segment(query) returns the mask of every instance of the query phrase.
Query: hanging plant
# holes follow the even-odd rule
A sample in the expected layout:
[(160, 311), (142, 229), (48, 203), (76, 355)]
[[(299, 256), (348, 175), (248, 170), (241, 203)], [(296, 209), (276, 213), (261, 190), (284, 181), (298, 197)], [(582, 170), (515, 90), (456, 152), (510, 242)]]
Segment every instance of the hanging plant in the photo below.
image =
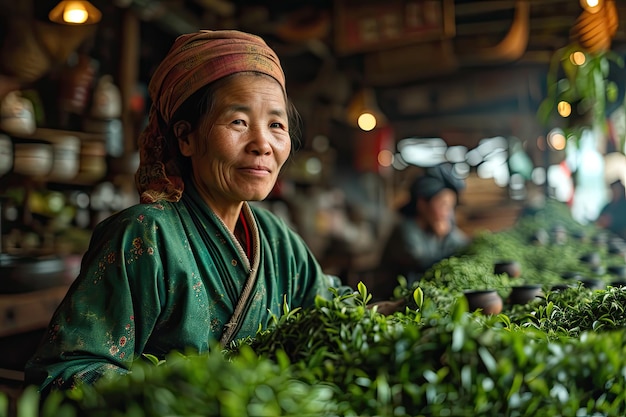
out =
[(540, 104), (537, 114), (541, 123), (545, 125), (553, 124), (555, 116), (563, 117), (566, 124), (565, 128), (572, 133), (578, 128), (585, 127), (593, 127), (600, 128), (605, 135), (608, 130), (606, 122), (606, 109), (608, 104), (616, 102), (619, 96), (619, 90), (617, 84), (609, 78), (611, 65), (624, 66), (623, 57), (609, 50), (601, 50), (593, 52), (586, 51), (577, 43), (573, 43), (556, 51), (552, 58), (547, 77), (547, 95)]

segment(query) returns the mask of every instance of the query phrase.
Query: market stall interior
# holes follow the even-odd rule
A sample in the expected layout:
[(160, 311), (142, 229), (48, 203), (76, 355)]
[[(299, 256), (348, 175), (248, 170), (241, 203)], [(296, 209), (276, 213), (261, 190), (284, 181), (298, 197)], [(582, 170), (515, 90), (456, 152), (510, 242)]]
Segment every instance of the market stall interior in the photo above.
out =
[[(22, 360), (15, 347), (33, 344), (74, 273), (92, 227), (106, 216), (136, 201), (132, 178), (137, 162), (136, 139), (148, 113), (147, 80), (177, 35), (200, 29), (238, 29), (259, 34), (278, 52), (287, 75), (287, 87), (304, 120), (303, 144), (273, 194), (263, 204), (284, 217), (305, 239), (329, 272), (335, 272), (350, 284), (372, 280), (395, 210), (406, 202), (408, 184), (432, 164), (451, 163), (467, 185), (458, 202), (457, 223), (467, 234), (507, 229), (525, 211), (547, 198), (567, 202), (580, 223), (592, 222), (607, 199), (606, 185), (620, 178), (626, 183), (624, 94), (626, 74), (622, 61), (626, 52), (626, 4), (620, 1), (600, 0), (593, 4), (571, 0), (403, 0), (381, 1), (128, 0), (80, 2), (2, 0), (0, 4), (0, 97), (2, 101), (0, 144), (0, 183), (2, 199), (2, 269), (0, 304), (0, 337), (8, 341), (0, 366), (18, 371)], [(79, 3), (86, 24), (63, 22), (62, 3)], [(358, 117), (369, 112), (370, 126), (359, 126)], [(572, 114), (562, 119), (557, 114), (569, 104)], [(589, 61), (576, 63), (576, 51)], [(587, 83), (589, 79), (600, 80), (601, 88)], [(17, 273), (20, 267), (36, 272)]]

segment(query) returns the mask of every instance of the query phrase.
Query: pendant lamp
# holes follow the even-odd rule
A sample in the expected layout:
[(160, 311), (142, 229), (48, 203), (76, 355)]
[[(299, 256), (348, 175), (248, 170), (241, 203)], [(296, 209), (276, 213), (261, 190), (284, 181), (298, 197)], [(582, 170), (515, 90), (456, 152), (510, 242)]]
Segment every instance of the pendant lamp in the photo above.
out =
[(347, 109), (347, 117), (349, 124), (358, 127), (362, 130), (369, 131), (375, 128), (375, 127), (384, 125), (387, 121), (385, 116), (378, 106), (376, 100), (374, 91), (369, 88), (363, 88), (356, 93), (350, 102)]
[(70, 25), (81, 25), (94, 24), (100, 21), (101, 17), (101, 12), (88, 1), (80, 0), (62, 0), (50, 11), (48, 16), (51, 21), (56, 23)]

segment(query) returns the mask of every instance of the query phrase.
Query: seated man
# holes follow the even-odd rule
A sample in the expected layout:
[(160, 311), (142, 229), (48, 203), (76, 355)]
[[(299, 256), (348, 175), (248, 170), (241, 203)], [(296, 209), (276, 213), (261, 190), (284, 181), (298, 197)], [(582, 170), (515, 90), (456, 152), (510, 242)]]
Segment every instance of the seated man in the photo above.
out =
[(606, 229), (626, 240), (626, 191), (624, 185), (619, 179), (610, 184), (611, 192), (611, 199), (602, 209), (596, 222), (598, 226)]
[(381, 272), (375, 289), (379, 296), (390, 295), (397, 284), (397, 275), (403, 275), (410, 283), (414, 282), (429, 268), (437, 262), (452, 255), (468, 244), (470, 239), (455, 223), (455, 210), (460, 192), (465, 186), (463, 180), (455, 176), (450, 165), (440, 165), (426, 171), (425, 175), (417, 178), (411, 185), (409, 202), (398, 211), (400, 215), (392, 229), (383, 251), (380, 266)]

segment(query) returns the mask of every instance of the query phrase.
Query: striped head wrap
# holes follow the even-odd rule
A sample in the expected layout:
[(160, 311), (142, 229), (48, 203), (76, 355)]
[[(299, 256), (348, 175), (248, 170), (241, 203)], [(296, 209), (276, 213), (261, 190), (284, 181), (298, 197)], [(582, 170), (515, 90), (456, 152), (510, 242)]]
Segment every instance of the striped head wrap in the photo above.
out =
[(164, 59), (156, 69), (150, 81), (148, 89), (152, 102), (147, 125), (139, 138), (138, 144), (140, 157), (139, 167), (135, 175), (135, 181), (142, 203), (149, 203), (161, 199), (175, 202), (181, 198), (184, 186), (179, 169), (171, 152), (167, 151), (166, 140), (167, 129), (176, 112), (191, 95), (210, 83), (234, 73), (253, 71), (268, 75), (276, 79), (285, 91), (285, 78), (279, 59), (273, 50), (258, 36), (234, 30), (215, 31), (203, 30), (196, 33), (185, 34), (178, 37)]

